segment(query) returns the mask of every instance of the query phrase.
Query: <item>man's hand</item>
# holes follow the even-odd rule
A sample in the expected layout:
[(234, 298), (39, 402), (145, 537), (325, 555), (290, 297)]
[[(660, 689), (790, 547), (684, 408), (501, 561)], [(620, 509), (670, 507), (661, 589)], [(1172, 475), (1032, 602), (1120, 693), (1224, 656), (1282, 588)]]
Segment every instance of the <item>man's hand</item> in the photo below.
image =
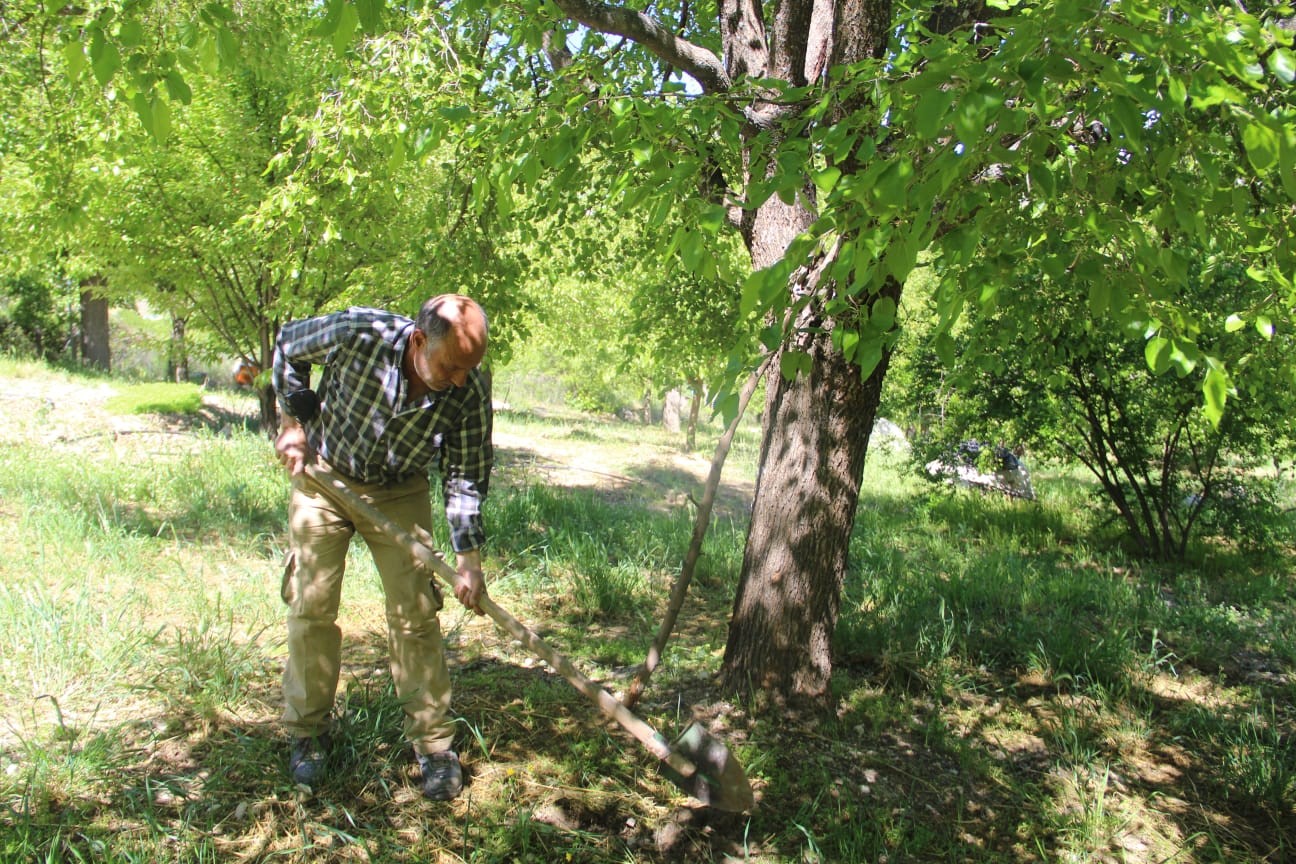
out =
[(281, 425), (280, 432), (275, 441), (275, 448), (278, 460), (288, 471), (290, 475), (295, 476), (302, 473), (307, 465), (312, 461), (312, 455), (304, 428), (293, 419), (285, 416)]
[(479, 615), (485, 614), (478, 604), (485, 593), (485, 582), (482, 570), (479, 550), (456, 553), (456, 568), (457, 574), (453, 590), (456, 597), (465, 607), (471, 609)]

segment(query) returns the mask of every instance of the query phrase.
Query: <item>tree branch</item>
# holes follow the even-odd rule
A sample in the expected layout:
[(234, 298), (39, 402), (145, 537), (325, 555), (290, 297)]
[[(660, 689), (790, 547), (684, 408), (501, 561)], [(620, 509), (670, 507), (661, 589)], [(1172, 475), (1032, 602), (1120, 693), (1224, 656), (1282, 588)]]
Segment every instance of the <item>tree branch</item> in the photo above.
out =
[(720, 58), (710, 51), (677, 36), (650, 16), (619, 7), (587, 0), (555, 0), (555, 5), (570, 18), (594, 30), (629, 38), (671, 65), (694, 77), (706, 92), (724, 92), (730, 88), (731, 82)]

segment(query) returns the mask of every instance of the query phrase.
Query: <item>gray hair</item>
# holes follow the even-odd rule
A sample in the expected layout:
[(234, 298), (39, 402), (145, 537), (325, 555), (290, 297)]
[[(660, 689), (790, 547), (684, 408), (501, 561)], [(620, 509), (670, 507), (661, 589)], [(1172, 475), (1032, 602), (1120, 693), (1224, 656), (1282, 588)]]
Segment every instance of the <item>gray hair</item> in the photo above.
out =
[(450, 321), (441, 314), (441, 307), (453, 299), (462, 298), (461, 302), (471, 304), (481, 315), (486, 335), (489, 336), (489, 321), (483, 308), (474, 300), (465, 296), (456, 294), (443, 294), (429, 299), (423, 305), (416, 318), (416, 327), (426, 335), (430, 347), (435, 347), (444, 339), (450, 328)]

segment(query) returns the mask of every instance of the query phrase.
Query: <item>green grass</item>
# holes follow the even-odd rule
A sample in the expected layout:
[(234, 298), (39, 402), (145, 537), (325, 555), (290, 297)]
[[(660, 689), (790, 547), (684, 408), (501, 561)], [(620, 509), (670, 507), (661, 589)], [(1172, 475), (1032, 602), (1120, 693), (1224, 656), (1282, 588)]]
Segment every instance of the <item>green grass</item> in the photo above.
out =
[[(1036, 468), (1037, 505), (934, 490), (896, 460), (869, 459), (836, 640), (835, 711), (821, 716), (760, 713), (726, 703), (713, 687), (742, 558), (746, 514), (737, 496), (718, 512), (678, 632), (637, 711), (667, 736), (689, 725), (694, 704), (719, 721), (762, 798), (750, 816), (695, 813), (635, 741), (600, 718), (583, 697), (485, 622), (451, 604), (441, 615), (452, 657), (459, 742), (469, 774), (468, 795), (448, 806), (418, 798), (388, 670), (380, 584), (363, 549), (353, 549), (343, 602), (345, 661), (333, 773), (313, 797), (302, 796), (287, 780), (277, 721), (283, 642), (279, 590), (287, 485), (262, 436), (241, 429), (136, 427), (122, 436), (89, 415), (82, 426), (54, 435), (38, 401), (29, 414), (13, 413), (0, 455), (0, 745), (0, 861), (249, 861), (640, 862), (737, 860), (759, 862), (1280, 861), (1296, 852), (1296, 752), (1293, 711), (1296, 628), (1290, 548), (1257, 557), (1226, 545), (1200, 548), (1184, 567), (1151, 567), (1125, 557), (1075, 472)], [(689, 478), (664, 468), (680, 437), (592, 417), (501, 414), (500, 432), (534, 443), (535, 452), (503, 451), (488, 510), (491, 594), (607, 687), (618, 690), (650, 644), (692, 528)], [(69, 399), (112, 382), (0, 359), (0, 377)], [(542, 452), (571, 454), (572, 443), (614, 469), (596, 486), (563, 486), (535, 467)], [(751, 481), (755, 445), (739, 452), (725, 479)]]
[(110, 411), (123, 414), (161, 413), (166, 414), (194, 414), (202, 407), (202, 392), (196, 384), (156, 383), (121, 385), (118, 393), (107, 401), (107, 406)]

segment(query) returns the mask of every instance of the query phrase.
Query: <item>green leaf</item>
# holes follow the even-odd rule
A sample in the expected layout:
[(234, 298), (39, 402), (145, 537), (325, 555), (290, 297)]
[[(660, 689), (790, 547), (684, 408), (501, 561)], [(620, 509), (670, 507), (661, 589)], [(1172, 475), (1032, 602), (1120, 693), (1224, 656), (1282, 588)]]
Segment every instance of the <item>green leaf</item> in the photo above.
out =
[(935, 337), (934, 344), (934, 350), (942, 364), (947, 367), (952, 367), (956, 364), (957, 355), (956, 346), (951, 336), (946, 332), (941, 332)]
[(769, 351), (775, 351), (778, 347), (782, 340), (782, 328), (776, 324), (771, 324), (761, 330), (758, 337), (761, 344)]
[(1192, 372), (1196, 367), (1200, 353), (1196, 347), (1190, 344), (1183, 346), (1175, 342), (1172, 347), (1170, 362), (1180, 378), (1184, 377)]
[(840, 330), (841, 336), (841, 349), (845, 358), (849, 362), (853, 362), (860, 342), (860, 334), (856, 330), (844, 328)]
[(856, 362), (860, 369), (861, 378), (866, 379), (873, 373), (882, 359), (883, 347), (881, 339), (870, 339), (861, 343), (857, 351)]
[(1258, 333), (1267, 341), (1272, 340), (1275, 333), (1275, 329), (1274, 325), (1268, 316), (1261, 315), (1256, 317), (1255, 326)]
[(1148, 341), (1145, 347), (1145, 359), (1149, 368), (1156, 375), (1162, 375), (1171, 368), (1170, 359), (1172, 346), (1169, 339), (1158, 336)]
[(115, 44), (109, 42), (104, 39), (102, 32), (96, 31), (91, 41), (90, 52), (91, 65), (96, 79), (101, 86), (106, 86), (121, 66), (120, 54)]
[(68, 68), (68, 76), (74, 80), (80, 77), (86, 66), (85, 49), (81, 42), (73, 40), (63, 45), (63, 55)]
[(790, 381), (794, 381), (800, 372), (805, 372), (808, 376), (812, 365), (812, 358), (804, 352), (792, 350), (785, 350), (780, 356), (780, 371), (783, 377)]
[[(698, 217), (698, 225), (700, 229), (713, 236), (719, 233), (726, 223), (727, 215), (725, 208), (720, 205), (714, 205), (705, 209)], [(666, 207), (670, 206), (670, 199), (663, 199), (663, 203)]]
[(366, 33), (372, 34), (377, 32), (381, 29), (384, 4), (383, 0), (356, 0), (355, 4), (358, 14), (360, 23)]
[(705, 247), (699, 234), (693, 231), (685, 231), (681, 238), (680, 251), (681, 259), (686, 269), (691, 273), (698, 273), (705, 251)]
[(880, 331), (884, 332), (890, 330), (895, 322), (897, 308), (895, 300), (888, 296), (881, 296), (874, 301), (869, 313), (869, 321)]
[(1102, 315), (1111, 307), (1113, 288), (1109, 280), (1099, 279), (1089, 283), (1089, 304), (1091, 315), (1096, 318)]
[(1246, 322), (1239, 314), (1234, 313), (1229, 315), (1225, 323), (1226, 332), (1232, 333), (1242, 329), (1246, 326)]
[(216, 33), (216, 40), (217, 54), (222, 65), (227, 68), (235, 66), (239, 58), (239, 44), (236, 35), (227, 27), (221, 27)]
[(1296, 135), (1289, 129), (1280, 142), (1279, 157), (1280, 174), (1284, 189), (1290, 199), (1296, 200)]
[(324, 17), (318, 25), (311, 31), (312, 35), (323, 38), (331, 37), (336, 31), (340, 23), (343, 12), (344, 0), (328, 0)]
[(216, 20), (222, 21), (228, 23), (234, 21), (236, 16), (225, 4), (217, 2), (212, 2), (204, 5), (204, 11)]
[(1271, 67), (1276, 77), (1287, 84), (1292, 84), (1296, 77), (1296, 55), (1284, 48), (1279, 47), (1274, 49), (1271, 59)]
[(331, 39), (335, 52), (339, 55), (345, 55), (353, 45), (360, 22), (359, 14), (355, 6), (349, 2), (343, 6), (338, 25)]
[(151, 128), (154, 139), (160, 144), (165, 143), (169, 137), (171, 126), (170, 108), (168, 102), (156, 94), (152, 94), (151, 101), (152, 124)]
[(833, 166), (830, 166), (822, 170), (815, 172), (813, 176), (813, 181), (817, 189), (822, 195), (826, 195), (831, 192), (843, 174), (839, 169)]
[(1280, 146), (1279, 139), (1272, 129), (1260, 122), (1248, 122), (1243, 129), (1242, 136), (1248, 159), (1258, 173), (1266, 173), (1277, 163)]
[(132, 105), (143, 127), (150, 135), (154, 135), (153, 128), (154, 118), (152, 108), (147, 93), (142, 91), (136, 93), (132, 99)]
[(1217, 428), (1223, 416), (1227, 396), (1228, 384), (1227, 377), (1221, 368), (1212, 364), (1205, 377), (1202, 388), (1205, 399), (1205, 413), (1208, 419)]
[(144, 40), (144, 29), (138, 20), (129, 17), (121, 22), (118, 32), (118, 40), (123, 47), (132, 48), (139, 46)]
[(946, 125), (945, 120), (956, 94), (951, 90), (936, 88), (928, 90), (919, 98), (914, 111), (916, 132), (923, 138), (935, 138)]
[(771, 299), (770, 295), (777, 292), (782, 286), (774, 268), (765, 268), (752, 272), (744, 282), (740, 302), (739, 317), (744, 319), (758, 309), (764, 310)]
[(172, 70), (166, 74), (165, 80), (168, 94), (172, 99), (180, 102), (186, 105), (190, 104), (192, 97), (192, 92), (190, 88), (178, 71)]

